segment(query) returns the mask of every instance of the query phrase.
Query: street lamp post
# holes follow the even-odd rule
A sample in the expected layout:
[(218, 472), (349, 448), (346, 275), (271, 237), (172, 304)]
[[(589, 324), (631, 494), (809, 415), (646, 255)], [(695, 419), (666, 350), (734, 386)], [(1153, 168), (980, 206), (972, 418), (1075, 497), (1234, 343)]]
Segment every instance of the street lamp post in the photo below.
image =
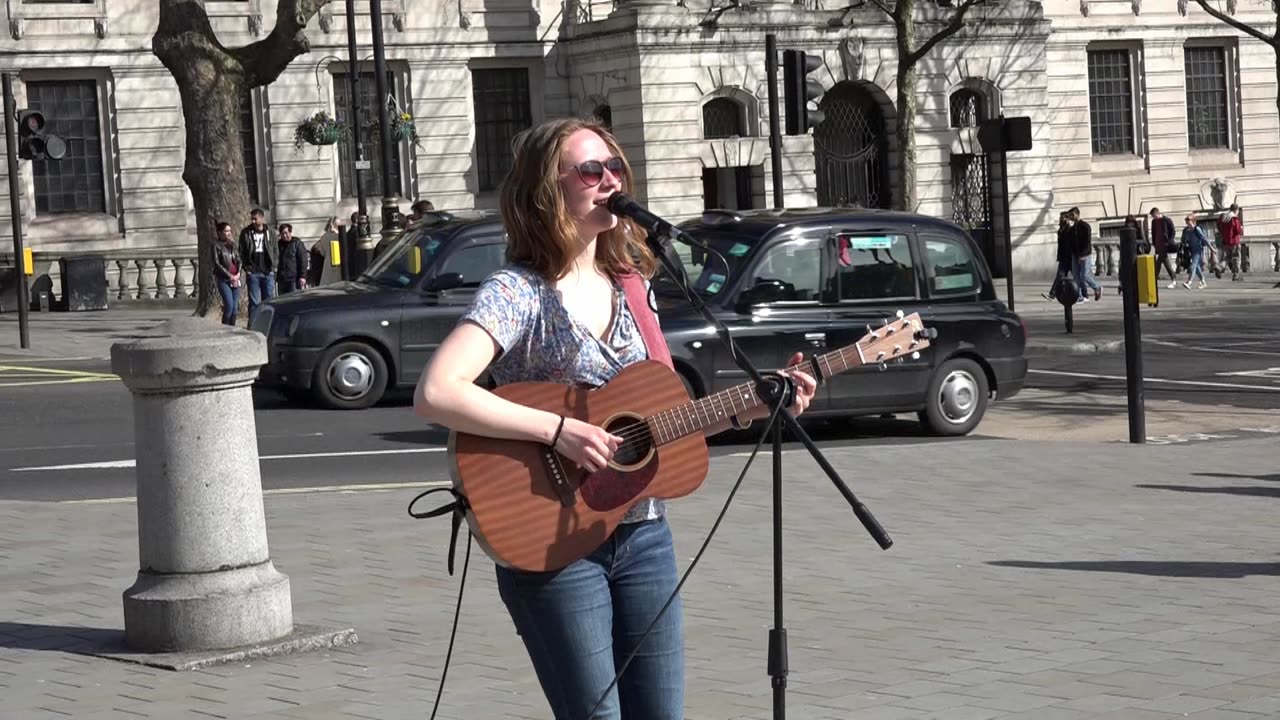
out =
[(350, 126), (352, 131), (353, 180), (358, 203), (358, 220), (349, 231), (342, 268), (349, 278), (352, 271), (358, 271), (364, 269), (350, 267), (354, 249), (349, 239), (353, 236), (359, 238), (362, 245), (368, 242), (365, 238), (368, 234), (368, 211), (362, 172), (368, 168), (368, 161), (364, 159), (360, 115), (359, 77), (360, 73), (357, 49), (354, 0), (346, 0), (347, 37), (349, 54), (348, 77), (350, 104)]
[[(388, 116), (388, 99), (390, 94), (388, 85), (385, 53), (383, 39), (383, 26), (381, 0), (370, 0), (370, 8), (375, 69), (378, 98), (378, 115), (382, 165), (381, 170), (383, 191), (381, 236), (385, 242), (400, 231), (397, 223), (399, 211), (391, 178), (391, 167), (392, 161), (390, 120)], [(367, 246), (362, 240), (361, 251), (367, 259), (371, 259), (373, 248), (372, 238), (368, 238)]]

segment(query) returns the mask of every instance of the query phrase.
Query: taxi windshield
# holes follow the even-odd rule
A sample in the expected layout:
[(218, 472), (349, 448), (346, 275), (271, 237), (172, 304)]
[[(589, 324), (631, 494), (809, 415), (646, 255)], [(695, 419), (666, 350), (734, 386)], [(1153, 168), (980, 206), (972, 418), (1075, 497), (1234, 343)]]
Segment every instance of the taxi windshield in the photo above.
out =
[[(674, 253), (682, 264), (694, 290), (705, 296), (716, 296), (747, 263), (759, 238), (730, 230), (703, 227), (681, 228), (695, 240), (704, 244), (717, 252), (711, 254), (704, 249), (679, 242), (673, 243)], [(670, 295), (682, 295), (679, 289), (660, 269), (655, 278), (655, 292)]]
[(442, 248), (443, 242), (441, 235), (423, 230), (407, 231), (388, 248), (381, 252), (373, 262), (360, 276), (359, 281), (383, 286), (403, 288), (417, 285), (423, 274), (430, 266)]

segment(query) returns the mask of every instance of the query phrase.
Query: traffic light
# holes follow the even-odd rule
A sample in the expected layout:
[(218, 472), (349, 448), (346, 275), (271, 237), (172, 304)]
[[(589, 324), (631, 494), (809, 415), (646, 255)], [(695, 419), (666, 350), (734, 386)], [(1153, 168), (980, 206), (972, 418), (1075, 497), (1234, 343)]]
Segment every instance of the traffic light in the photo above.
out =
[(45, 116), (39, 110), (18, 110), (19, 158), (30, 160), (61, 159), (65, 154), (65, 142), (59, 137), (45, 132), (46, 124)]
[(812, 100), (817, 105), (824, 92), (821, 82), (808, 76), (825, 65), (820, 57), (796, 50), (783, 50), (785, 135), (803, 135), (824, 121), (824, 114), (818, 109), (809, 109), (808, 104)]

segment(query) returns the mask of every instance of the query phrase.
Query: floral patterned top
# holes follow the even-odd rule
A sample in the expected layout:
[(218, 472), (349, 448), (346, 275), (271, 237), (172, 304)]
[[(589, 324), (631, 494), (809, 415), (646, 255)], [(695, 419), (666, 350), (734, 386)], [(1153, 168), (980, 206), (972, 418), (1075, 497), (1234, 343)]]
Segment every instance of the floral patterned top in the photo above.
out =
[[(606, 342), (599, 339), (583, 324), (571, 316), (562, 304), (553, 286), (535, 272), (517, 265), (510, 265), (495, 272), (485, 279), (461, 320), (472, 322), (488, 332), (503, 350), (488, 370), (497, 385), (525, 381), (555, 382), (596, 388), (609, 381), (625, 366), (647, 358), (646, 348), (620, 288), (615, 285), (613, 296), (614, 318)], [(633, 523), (662, 517), (666, 505), (660, 500), (648, 498), (639, 501), (623, 516), (622, 523)]]

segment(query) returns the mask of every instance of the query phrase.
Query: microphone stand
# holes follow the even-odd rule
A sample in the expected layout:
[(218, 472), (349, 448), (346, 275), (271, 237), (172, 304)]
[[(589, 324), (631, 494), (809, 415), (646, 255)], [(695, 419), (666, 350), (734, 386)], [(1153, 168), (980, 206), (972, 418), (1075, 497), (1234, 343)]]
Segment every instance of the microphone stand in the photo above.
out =
[(793, 401), (796, 387), (791, 379), (775, 373), (762, 375), (732, 341), (730, 331), (708, 308), (697, 293), (690, 288), (682, 266), (678, 266), (667, 253), (673, 250), (668, 242), (683, 234), (678, 229), (667, 225), (662, 227), (663, 232), (649, 232), (646, 242), (668, 275), (683, 292), (688, 300), (717, 331), (718, 337), (729, 351), (735, 362), (751, 379), (759, 396), (770, 406), (771, 414), (766, 430), (772, 434), (772, 513), (774, 624), (768, 635), (768, 673), (772, 679), (774, 720), (785, 720), (787, 678), (789, 673), (787, 635), (784, 623), (784, 599), (782, 517), (782, 430), (783, 423), (798, 438), (847, 502), (868, 532), (882, 549), (888, 549), (893, 541), (871, 513), (858, 499), (823, 455), (787, 408)]

